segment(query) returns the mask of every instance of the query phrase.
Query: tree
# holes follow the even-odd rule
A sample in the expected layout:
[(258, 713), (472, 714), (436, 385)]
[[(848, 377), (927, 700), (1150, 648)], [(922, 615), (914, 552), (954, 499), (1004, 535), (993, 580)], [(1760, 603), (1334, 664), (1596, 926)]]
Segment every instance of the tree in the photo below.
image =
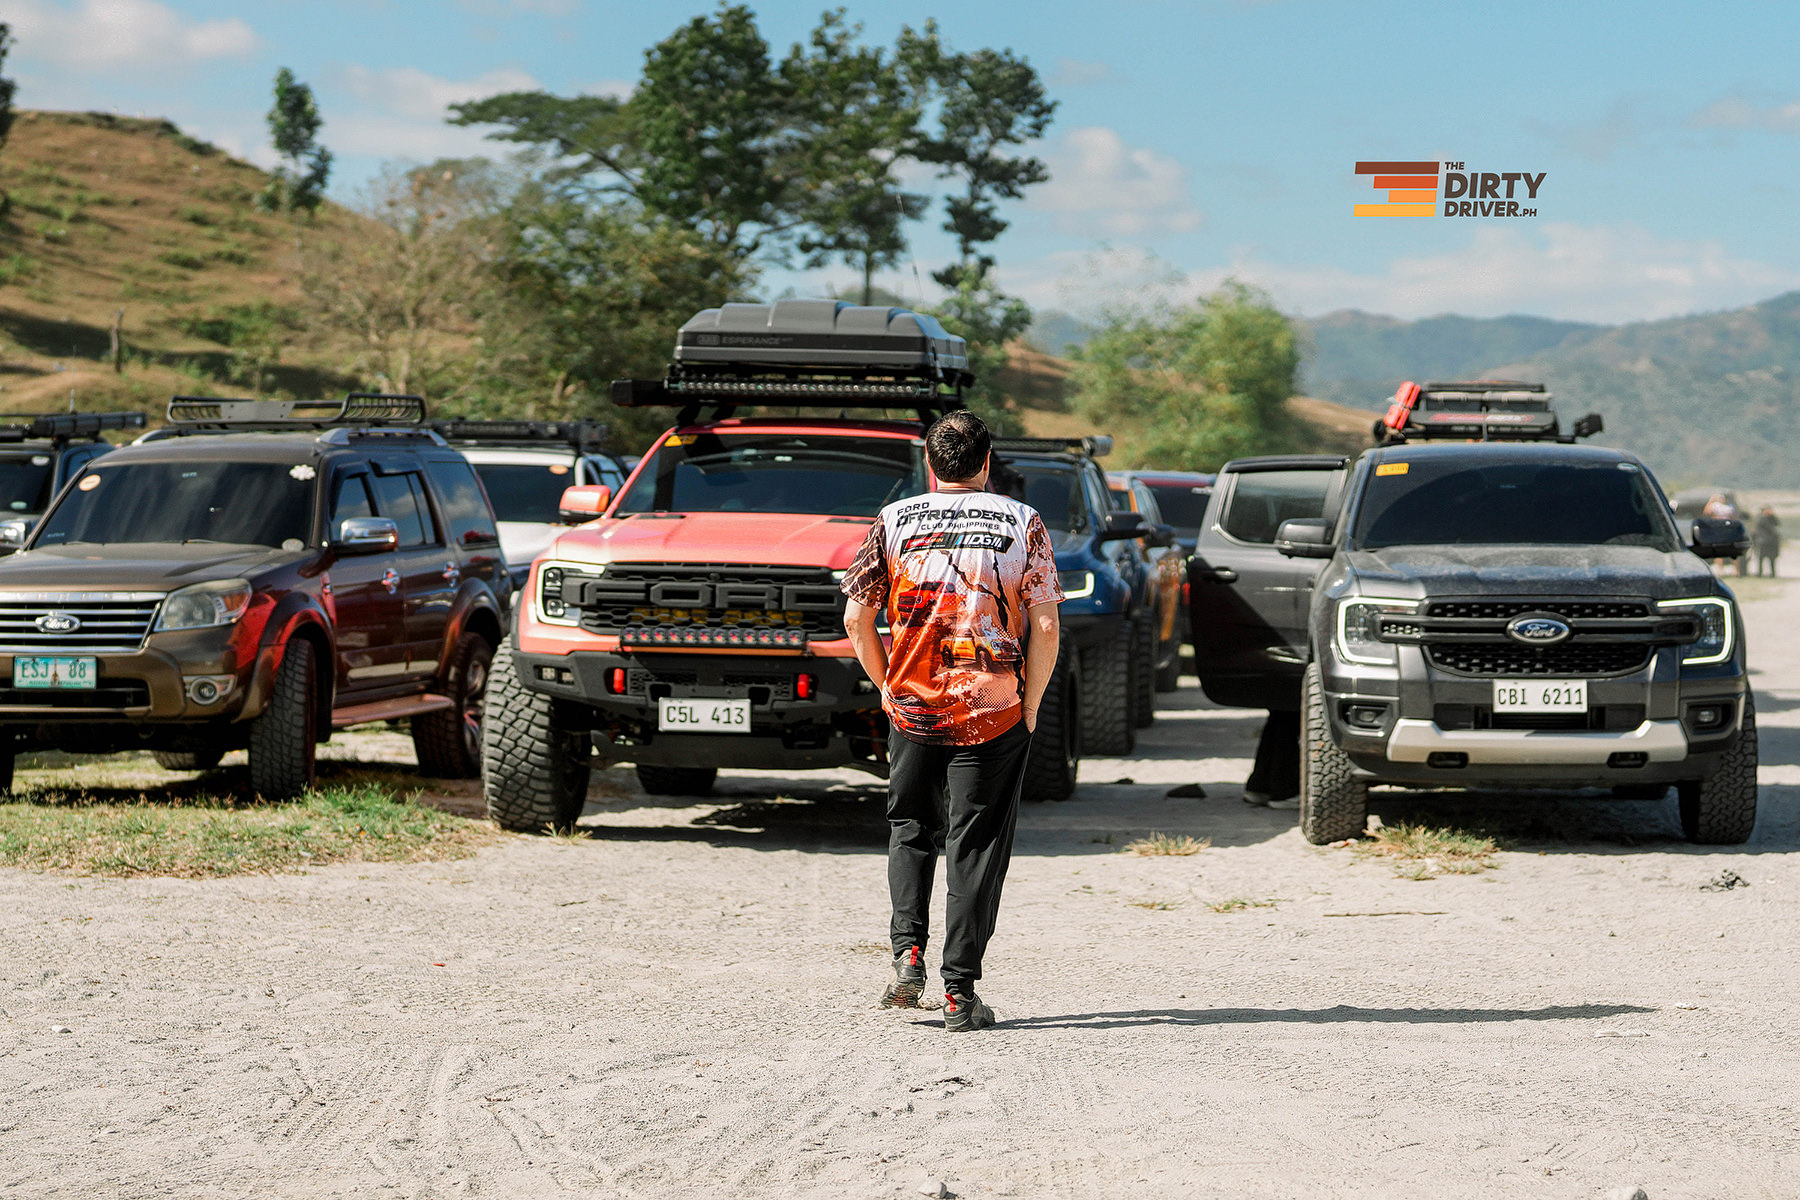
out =
[(795, 45), (778, 71), (788, 100), (793, 181), (791, 202), (798, 233), (796, 241), (808, 267), (820, 267), (837, 258), (861, 270), (863, 303), (870, 303), (874, 272), (899, 260), (907, 248), (902, 223), (923, 215), (927, 198), (901, 191), (895, 171), (920, 117), (913, 95), (882, 49), (856, 45), (862, 27), (846, 25), (842, 9), (825, 13), (806, 46)]
[(932, 274), (942, 286), (955, 290), (971, 279), (979, 286), (995, 261), (983, 248), (993, 243), (1010, 224), (998, 216), (998, 201), (1022, 198), (1026, 187), (1049, 180), (1048, 168), (1039, 158), (1008, 155), (1005, 149), (1041, 138), (1053, 117), (1057, 104), (1048, 98), (1034, 67), (1008, 50), (956, 53), (943, 46), (935, 21), (927, 21), (921, 33), (903, 27), (896, 52), (913, 90), (935, 106), (935, 132), (922, 133), (908, 153), (920, 161), (938, 166), (938, 177), (957, 181), (962, 191), (947, 198), (945, 230), (957, 237), (958, 261)]
[(259, 196), (261, 206), (272, 211), (313, 213), (322, 201), (332, 159), (331, 152), (316, 141), (323, 123), (311, 87), (296, 80), (290, 68), (280, 68), (274, 80), (274, 102), (266, 117), (275, 149), (284, 161), (271, 172), (271, 181)]
[(635, 121), (627, 102), (608, 96), (559, 97), (540, 91), (508, 93), (450, 106), (454, 126), (499, 125), (501, 130), (487, 135), (492, 139), (524, 145), (545, 152), (553, 162), (540, 176), (541, 182), (559, 190), (570, 188), (578, 192), (635, 194), (641, 162)]
[(1075, 408), (1093, 422), (1128, 433), (1145, 465), (1210, 471), (1232, 457), (1298, 448), (1302, 433), (1285, 408), (1295, 389), (1300, 357), (1295, 329), (1262, 292), (1236, 281), (1230, 281), (1193, 305), (1128, 309), (1105, 314), (1100, 332), (1075, 355)]
[(375, 181), (359, 206), (367, 222), (344, 238), (309, 247), (303, 260), (302, 284), (322, 324), (351, 335), (361, 346), (352, 368), (380, 390), (433, 392), (438, 388), (456, 345), (473, 332), (471, 305), (494, 258), (491, 190), (483, 188), (479, 168), (451, 162), (406, 171), (390, 167)]
[[(16, 82), (10, 78), (0, 77), (0, 148), (3, 148), (10, 135), (15, 116), (13, 106), (16, 93)], [(14, 44), (9, 24), (0, 22), (0, 70), (4, 69), (5, 60)]]
[(1031, 311), (1024, 301), (1003, 294), (988, 278), (969, 275), (960, 280), (956, 290), (932, 311), (949, 331), (964, 337), (968, 345), (969, 364), (975, 380), (964, 396), (967, 403), (998, 435), (1018, 435), (1024, 428), (994, 381), (1007, 361), (1006, 344), (1023, 333), (1031, 324)]

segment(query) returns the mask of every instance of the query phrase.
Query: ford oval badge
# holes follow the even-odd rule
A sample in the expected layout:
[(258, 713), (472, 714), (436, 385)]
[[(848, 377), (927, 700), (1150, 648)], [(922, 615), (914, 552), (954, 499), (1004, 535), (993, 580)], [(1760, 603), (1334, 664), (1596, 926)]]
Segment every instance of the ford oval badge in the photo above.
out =
[(40, 632), (48, 634), (66, 634), (78, 631), (82, 624), (79, 618), (70, 613), (53, 611), (36, 618), (34, 624)]
[(1551, 616), (1526, 614), (1515, 618), (1506, 627), (1506, 634), (1515, 641), (1532, 646), (1545, 647), (1558, 644), (1567, 639), (1572, 633), (1570, 626), (1562, 620)]

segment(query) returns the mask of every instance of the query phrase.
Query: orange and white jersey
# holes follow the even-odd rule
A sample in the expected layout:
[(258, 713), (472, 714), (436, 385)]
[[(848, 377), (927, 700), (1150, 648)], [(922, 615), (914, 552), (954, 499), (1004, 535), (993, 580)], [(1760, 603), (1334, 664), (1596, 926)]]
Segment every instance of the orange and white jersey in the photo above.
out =
[(893, 637), (884, 706), (899, 732), (917, 742), (968, 745), (991, 741), (1020, 720), (1028, 609), (1063, 599), (1048, 533), (1035, 509), (993, 493), (956, 490), (911, 497), (883, 508), (841, 585), (846, 596), (872, 608), (885, 608)]

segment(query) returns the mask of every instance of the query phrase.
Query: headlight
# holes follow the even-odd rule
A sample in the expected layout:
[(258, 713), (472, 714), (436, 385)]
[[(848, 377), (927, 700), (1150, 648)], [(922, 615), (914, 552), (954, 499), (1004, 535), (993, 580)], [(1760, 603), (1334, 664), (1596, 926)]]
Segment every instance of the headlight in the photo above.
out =
[(185, 630), (230, 625), (239, 620), (247, 609), (252, 595), (252, 586), (242, 579), (222, 582), (197, 584), (172, 592), (164, 599), (155, 629), (159, 631)]
[(1701, 637), (1686, 649), (1682, 659), (1683, 664), (1699, 665), (1722, 662), (1731, 656), (1735, 643), (1735, 632), (1730, 603), (1721, 597), (1696, 597), (1658, 602), (1658, 607), (1665, 611), (1673, 610), (1690, 612), (1701, 621)]
[(1059, 584), (1064, 594), (1064, 599), (1079, 599), (1092, 596), (1095, 586), (1095, 572), (1085, 570), (1059, 571)]
[(1419, 610), (1420, 601), (1352, 596), (1339, 600), (1336, 625), (1336, 649), (1341, 658), (1349, 662), (1372, 665), (1393, 665), (1397, 662), (1396, 645), (1378, 640), (1375, 618), (1390, 613), (1413, 614)]
[(601, 575), (605, 567), (588, 565), (580, 566), (546, 563), (539, 572), (537, 587), (534, 594), (538, 619), (546, 623), (571, 626), (579, 624), (578, 615), (571, 615), (571, 610), (563, 596), (564, 583), (568, 574)]

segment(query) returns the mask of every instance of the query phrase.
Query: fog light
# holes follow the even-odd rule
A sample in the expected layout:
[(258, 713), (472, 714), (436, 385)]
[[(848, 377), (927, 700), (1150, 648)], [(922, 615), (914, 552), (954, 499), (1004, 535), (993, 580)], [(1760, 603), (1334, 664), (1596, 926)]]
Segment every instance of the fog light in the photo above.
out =
[(813, 698), (816, 692), (817, 681), (815, 675), (802, 673), (796, 677), (795, 694), (800, 700), (809, 700)]
[(1386, 715), (1386, 706), (1377, 704), (1350, 704), (1344, 711), (1344, 721), (1351, 726), (1367, 729), (1379, 729)]
[(211, 675), (207, 676), (189, 676), (184, 681), (184, 690), (189, 700), (195, 704), (205, 706), (215, 704), (229, 694), (235, 682), (235, 677), (230, 675)]
[(1696, 732), (1711, 732), (1719, 730), (1728, 725), (1735, 709), (1727, 702), (1711, 702), (1693, 705), (1689, 709), (1689, 723)]
[(1433, 752), (1428, 755), (1427, 764), (1430, 768), (1447, 769), (1461, 769), (1467, 765), (1468, 755), (1463, 752)]
[(1621, 769), (1640, 768), (1647, 764), (1648, 759), (1647, 752), (1617, 752), (1610, 755), (1607, 761), (1608, 768)]

